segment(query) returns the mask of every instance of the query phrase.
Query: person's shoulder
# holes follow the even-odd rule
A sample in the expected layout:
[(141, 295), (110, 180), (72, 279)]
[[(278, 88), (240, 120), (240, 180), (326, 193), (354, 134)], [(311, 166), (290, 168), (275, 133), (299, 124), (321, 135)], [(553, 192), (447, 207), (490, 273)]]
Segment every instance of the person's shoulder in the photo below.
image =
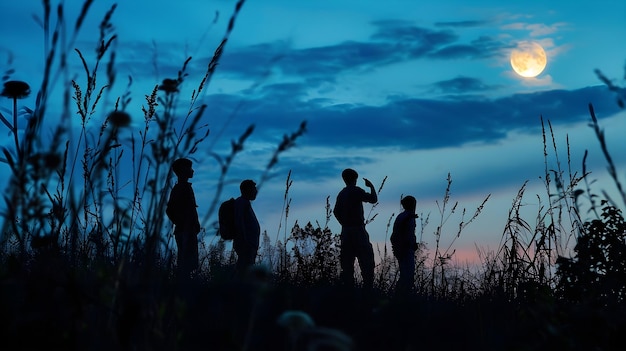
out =
[(193, 191), (192, 184), (188, 182), (180, 182), (176, 184), (178, 187), (179, 191), (181, 191), (187, 194), (192, 193), (193, 193)]
[(366, 191), (362, 188), (358, 186), (352, 186), (354, 187), (350, 190), (354, 193), (362, 194), (366, 194), (368, 192)]
[(397, 219), (405, 220), (415, 220), (415, 214), (409, 211), (405, 210), (404, 210), (398, 215)]

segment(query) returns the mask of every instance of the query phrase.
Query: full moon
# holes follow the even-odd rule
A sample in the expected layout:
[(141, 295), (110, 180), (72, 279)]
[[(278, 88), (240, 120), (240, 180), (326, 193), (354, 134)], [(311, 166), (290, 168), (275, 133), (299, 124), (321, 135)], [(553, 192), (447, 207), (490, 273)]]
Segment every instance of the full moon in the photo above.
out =
[(534, 42), (529, 42), (525, 41), (518, 44), (517, 48), (513, 49), (510, 55), (510, 62), (513, 69), (516, 73), (523, 77), (529, 77), (527, 78), (535, 77), (543, 71), (547, 62), (546, 54), (543, 48), (538, 44)]

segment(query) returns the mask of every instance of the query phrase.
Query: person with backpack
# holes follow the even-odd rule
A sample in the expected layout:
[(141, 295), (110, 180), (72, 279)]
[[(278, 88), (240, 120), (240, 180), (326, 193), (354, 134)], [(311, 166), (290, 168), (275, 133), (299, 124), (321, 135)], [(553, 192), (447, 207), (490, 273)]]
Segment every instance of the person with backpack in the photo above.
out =
[(235, 211), (235, 235), (233, 239), (233, 247), (237, 255), (237, 261), (235, 266), (236, 274), (241, 275), (245, 273), (249, 267), (255, 263), (260, 241), (260, 226), (251, 204), (256, 198), (258, 192), (256, 184), (253, 180), (248, 179), (240, 182), (240, 191), (241, 195), (235, 201), (234, 207)]
[(392, 234), (390, 238), (393, 253), (398, 263), (400, 276), (396, 286), (396, 293), (401, 294), (407, 294), (411, 292), (414, 286), (415, 264), (415, 252), (418, 248), (417, 238), (415, 233), (416, 225), (416, 201), (415, 197), (409, 195), (402, 198), (401, 203), (404, 210), (396, 218), (394, 222)]
[(178, 179), (171, 191), (166, 209), (166, 214), (175, 226), (174, 235), (178, 251), (177, 267), (180, 279), (186, 279), (190, 277), (192, 272), (198, 267), (198, 242), (197, 235), (201, 230), (197, 210), (197, 206), (193, 189), (191, 184), (187, 181), (192, 178), (194, 173), (191, 160), (184, 158), (179, 158), (173, 162), (172, 169)]
[(378, 200), (376, 192), (373, 184), (367, 179), (363, 178), (365, 185), (370, 189), (370, 193), (357, 186), (358, 174), (355, 170), (349, 168), (342, 171), (342, 177), (346, 185), (338, 194), (333, 211), (335, 217), (341, 225), (340, 244), (340, 264), (341, 268), (340, 279), (345, 284), (354, 285), (354, 264), (357, 258), (362, 272), (363, 286), (368, 289), (373, 287), (375, 261), (373, 249), (365, 224), (363, 204), (365, 202), (375, 204)]

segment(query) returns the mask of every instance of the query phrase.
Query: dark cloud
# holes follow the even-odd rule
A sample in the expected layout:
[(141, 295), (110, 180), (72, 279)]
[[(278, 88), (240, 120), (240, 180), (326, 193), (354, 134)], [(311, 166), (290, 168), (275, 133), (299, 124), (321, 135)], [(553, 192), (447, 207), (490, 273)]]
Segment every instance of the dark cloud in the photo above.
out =
[(466, 44), (456, 44), (443, 47), (427, 55), (432, 58), (445, 59), (480, 59), (492, 57), (502, 57), (504, 54), (504, 49), (510, 48), (509, 44), (494, 39), (486, 36), (482, 36)]
[(229, 77), (248, 80), (261, 80), (270, 73), (277, 73), (322, 84), (335, 82), (337, 76), (347, 72), (364, 72), (392, 64), (426, 57), (438, 59), (479, 59), (500, 56), (508, 44), (487, 36), (479, 37), (468, 43), (458, 42), (459, 36), (451, 30), (434, 30), (413, 25), (407, 22), (397, 21), (380, 21), (373, 23), (376, 29), (368, 41), (346, 41), (338, 44), (308, 48), (294, 49), (289, 41), (280, 41), (245, 47), (227, 49), (219, 64), (219, 73)]
[(357, 164), (364, 160), (352, 159), (350, 150), (357, 148), (372, 149), (423, 150), (463, 146), (469, 143), (496, 144), (505, 140), (508, 134), (515, 132), (541, 135), (541, 118), (556, 128), (565, 128), (573, 123), (589, 120), (588, 104), (592, 102), (599, 118), (608, 117), (620, 110), (605, 86), (596, 86), (571, 91), (557, 90), (527, 94), (517, 94), (497, 99), (469, 99), (447, 100), (411, 99), (394, 100), (383, 106), (370, 106), (345, 104), (325, 107), (308, 101), (290, 102), (296, 109), (282, 110), (284, 101), (265, 99), (263, 107), (258, 109), (259, 113), (255, 118), (260, 125), (256, 132), (262, 134), (261, 138), (275, 137), (296, 127), (300, 120), (308, 121), (308, 131), (297, 143), (298, 147), (321, 147), (330, 148), (344, 153), (343, 159), (289, 158), (281, 161), (280, 170), (292, 169), (314, 177), (332, 176), (348, 164)]
[[(275, 170), (275, 174), (284, 175), (291, 169), (294, 174), (305, 175), (310, 179), (309, 174), (319, 179), (330, 178), (337, 178), (343, 169), (349, 166), (357, 168), (362, 165), (366, 165), (375, 162), (374, 157), (370, 158), (358, 156), (350, 156), (350, 149), (345, 149), (345, 156), (337, 156), (330, 158), (325, 155), (312, 155), (302, 158), (293, 157), (286, 154), (281, 159)], [(306, 143), (301, 146), (306, 148)]]
[[(458, 147), (468, 143), (493, 143), (503, 140), (509, 132), (518, 131), (532, 133), (540, 130), (540, 118), (551, 121), (553, 125), (574, 123), (589, 119), (588, 104), (593, 103), (599, 118), (613, 114), (619, 109), (613, 97), (605, 86), (590, 87), (571, 91), (559, 90), (513, 95), (496, 99), (459, 98), (455, 99), (427, 99), (409, 98), (392, 100), (381, 106), (354, 105), (348, 104), (324, 106), (320, 102), (299, 99), (301, 87), (294, 85), (281, 85), (267, 90), (280, 92), (275, 97), (265, 94), (262, 98), (245, 100), (245, 105), (250, 107), (241, 110), (237, 120), (252, 121), (263, 127), (257, 132), (272, 134), (279, 130), (285, 131), (292, 124), (295, 128), (301, 120), (308, 120), (308, 132), (304, 138), (312, 145), (336, 148), (365, 147), (394, 147), (410, 149), (430, 149), (446, 147)], [(478, 80), (460, 77), (455, 80), (437, 83), (453, 90), (465, 85), (479, 89), (484, 88)], [(212, 96), (209, 105), (217, 104)], [(294, 94), (288, 94), (289, 89), (293, 89)]]
[(293, 50), (290, 43), (286, 41), (275, 41), (277, 42), (266, 43), (239, 48), (231, 48), (227, 47), (220, 61), (218, 70), (221, 74), (224, 73), (230, 76), (240, 77), (246, 79), (257, 80), (267, 75), (272, 70), (280, 67), (280, 63), (284, 60), (286, 56), (291, 54)]
[[(310, 99), (311, 92), (335, 86), (331, 84), (341, 73), (366, 71), (382, 66), (422, 57), (444, 59), (475, 59), (500, 55), (507, 44), (490, 37), (479, 37), (468, 43), (462, 43), (453, 31), (422, 28), (406, 22), (386, 21), (374, 23), (376, 30), (369, 41), (348, 41), (334, 45), (300, 49), (294, 49), (289, 42), (283, 41), (238, 48), (227, 48), (218, 68), (217, 76), (260, 82), (238, 94), (210, 94), (202, 101), (208, 105), (207, 115), (214, 137), (237, 136), (251, 123), (256, 126), (252, 139), (280, 142), (283, 134), (295, 131), (302, 121), (308, 121), (308, 131), (297, 143), (302, 146), (330, 148), (345, 152), (346, 160), (351, 158), (349, 150), (356, 148), (391, 148), (409, 150), (427, 150), (451, 147), (461, 147), (469, 143), (496, 143), (502, 141), (512, 132), (539, 133), (541, 128), (540, 117), (551, 122), (553, 126), (564, 125), (589, 119), (587, 104), (593, 103), (600, 118), (613, 114), (619, 108), (605, 85), (573, 90), (556, 90), (506, 96), (494, 99), (487, 98), (481, 94), (499, 88), (472, 77), (459, 77), (434, 83), (430, 88), (443, 96), (435, 99), (395, 96), (382, 105), (354, 104), (337, 104), (327, 98)], [(290, 159), (289, 166), (312, 172), (317, 169), (334, 173), (342, 166), (325, 160), (309, 160)], [(190, 74), (202, 75), (210, 57), (193, 61)], [(263, 81), (270, 72), (280, 74), (280, 84), (269, 84)], [(447, 27), (459, 27), (479, 24), (459, 22), (455, 25), (448, 23)], [(181, 67), (173, 64), (162, 68), (175, 72)], [(226, 150), (230, 145), (227, 139), (223, 145)]]
[(398, 51), (389, 43), (361, 42), (349, 41), (334, 45), (320, 47), (300, 49), (293, 49), (283, 42), (259, 45), (227, 51), (220, 62), (219, 70), (221, 74), (239, 79), (258, 80), (274, 72), (284, 75), (306, 79), (321, 83), (334, 81), (337, 75), (348, 71), (369, 69), (376, 66), (396, 62), (400, 60)]
[[(299, 49), (293, 49), (290, 43), (283, 41), (226, 50), (218, 69), (224, 74), (244, 79), (259, 79), (272, 70), (291, 76), (303, 77), (321, 82), (333, 82), (338, 74), (350, 71), (364, 71), (387, 65), (430, 55), (446, 55), (441, 50), (455, 42), (458, 38), (454, 32), (447, 30), (441, 31), (418, 27), (404, 22), (394, 21), (374, 22), (377, 30), (368, 41), (347, 41), (333, 45)], [(475, 52), (471, 56), (478, 57), (480, 52)], [(482, 50), (479, 45), (477, 50)]]
[(451, 45), (440, 49), (430, 54), (429, 56), (435, 58), (455, 59), (464, 58), (474, 58), (483, 57), (485, 53), (478, 48), (470, 45)]
[(291, 101), (298, 101), (302, 99), (307, 94), (308, 88), (304, 84), (296, 83), (278, 83), (280, 84), (275, 84), (264, 86), (259, 90), (258, 97), (261, 98), (266, 98), (278, 99), (287, 103)]
[(467, 20), (463, 21), (458, 21), (440, 22), (436, 22), (435, 25), (437, 27), (443, 27), (464, 28), (478, 27), (489, 23), (488, 21), (478, 20)]
[(394, 21), (380, 21), (373, 24), (377, 26), (377, 32), (371, 36), (371, 40), (399, 43), (425, 48), (426, 51), (436, 47), (454, 42), (458, 39), (458, 35), (451, 31), (447, 30), (434, 30), (415, 26), (409, 23)]
[[(405, 60), (406, 56), (421, 50), (438, 57), (476, 56), (496, 53), (502, 44), (487, 37), (480, 37), (466, 47), (454, 44), (456, 37), (452, 32), (423, 29), (401, 22), (377, 22), (377, 31), (367, 43), (353, 41), (323, 47), (294, 50), (285, 41), (227, 51), (218, 69), (218, 75), (231, 75), (248, 80), (260, 79), (269, 70), (276, 69), (297, 79), (278, 84), (260, 84), (238, 95), (221, 94), (208, 96), (205, 100), (212, 126), (230, 125), (224, 135), (236, 135), (250, 124), (258, 125), (256, 133), (270, 138), (291, 129), (295, 130), (302, 120), (308, 121), (308, 132), (304, 139), (312, 145), (336, 148), (363, 147), (394, 147), (412, 149), (429, 149), (461, 146), (467, 143), (492, 143), (502, 140), (512, 131), (537, 131), (540, 127), (539, 118), (549, 119), (553, 124), (577, 122), (588, 118), (587, 104), (593, 102), (600, 117), (618, 111), (614, 98), (604, 85), (569, 91), (557, 90), (507, 96), (496, 99), (488, 99), (478, 94), (498, 87), (489, 85), (476, 78), (462, 76), (434, 83), (431, 88), (445, 96), (436, 100), (411, 97), (393, 97), (384, 105), (348, 104), (333, 104), (329, 99), (309, 99), (310, 91), (323, 88), (323, 83), (333, 81), (339, 73), (350, 70), (364, 70), (391, 62)], [(197, 75), (201, 74), (202, 59), (198, 62)], [(180, 66), (173, 65), (166, 68), (175, 72)]]
[[(352, 70), (358, 67), (370, 67), (374, 65), (384, 64), (393, 62), (398, 60), (397, 52), (394, 47), (388, 43), (364, 42), (349, 41), (340, 44), (331, 46), (316, 48), (305, 49), (296, 51), (280, 64), (285, 72), (292, 74), (328, 74), (333, 75), (346, 70)], [(306, 65), (301, 64), (307, 61)]]
[(486, 84), (479, 79), (470, 77), (459, 76), (453, 79), (440, 81), (433, 84), (435, 92), (436, 91), (447, 94), (463, 94), (493, 90), (497, 88), (496, 86), (491, 86)]
[[(232, 47), (227, 45), (221, 58), (217, 70), (222, 77), (252, 81), (261, 81), (270, 75), (275, 73), (322, 84), (335, 81), (336, 77), (346, 72), (362, 72), (388, 65), (424, 57), (447, 58), (478, 58), (491, 55), (501, 44), (487, 38), (479, 38), (469, 44), (457, 43), (459, 36), (451, 30), (436, 30), (417, 26), (409, 22), (399, 21), (380, 21), (372, 23), (375, 30), (367, 41), (347, 41), (331, 45), (315, 47), (295, 49), (290, 41), (283, 40), (241, 47)], [(181, 43), (158, 44), (153, 42), (128, 42), (119, 44), (117, 65), (123, 71), (132, 70), (131, 74), (137, 79), (150, 76), (152, 79), (175, 75), (189, 55), (185, 52), (189, 50)], [(208, 55), (192, 57), (189, 67), (191, 74), (203, 75), (211, 58), (212, 52)], [(93, 43), (82, 43), (91, 57)]]

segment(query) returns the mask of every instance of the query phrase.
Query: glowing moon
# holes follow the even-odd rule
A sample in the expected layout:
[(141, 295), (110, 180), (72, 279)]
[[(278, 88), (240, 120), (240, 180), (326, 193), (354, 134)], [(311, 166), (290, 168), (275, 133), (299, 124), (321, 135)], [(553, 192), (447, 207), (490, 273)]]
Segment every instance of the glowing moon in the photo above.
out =
[(534, 42), (521, 42), (516, 49), (513, 49), (510, 55), (510, 62), (513, 69), (516, 73), (523, 77), (535, 77), (543, 71), (547, 62), (546, 54), (543, 48), (538, 44)]

